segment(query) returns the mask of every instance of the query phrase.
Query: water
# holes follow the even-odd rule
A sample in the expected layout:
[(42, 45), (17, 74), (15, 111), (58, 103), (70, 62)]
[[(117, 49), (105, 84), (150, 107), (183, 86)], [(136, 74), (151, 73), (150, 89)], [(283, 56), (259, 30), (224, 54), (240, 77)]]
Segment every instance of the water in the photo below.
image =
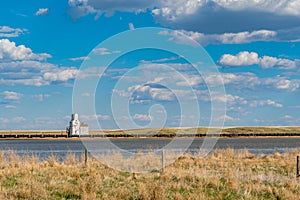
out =
[[(34, 154), (38, 156), (42, 159), (45, 159), (51, 155), (55, 155), (59, 160), (59, 158), (63, 159), (68, 152), (74, 153), (79, 157), (84, 151), (85, 147), (80, 140), (0, 140), (0, 151), (1, 151), (7, 154), (13, 152), (20, 155), (23, 154)], [(231, 148), (237, 150), (241, 150), (248, 149), (250, 153), (259, 154), (271, 154), (275, 152), (284, 152), (288, 150), (293, 150), (300, 149), (300, 138), (220, 138), (213, 149), (222, 149)], [(112, 142), (117, 146), (122, 149), (134, 152), (162, 148), (173, 140), (171, 139), (113, 139)], [(94, 151), (106, 152), (104, 140), (90, 140), (86, 142), (92, 146)], [(196, 138), (189, 147), (187, 151), (192, 152), (197, 152), (199, 149), (204, 139), (202, 138)], [(182, 139), (177, 139), (178, 145), (174, 150), (182, 151), (180, 143), (184, 143), (185, 139), (181, 138)]]

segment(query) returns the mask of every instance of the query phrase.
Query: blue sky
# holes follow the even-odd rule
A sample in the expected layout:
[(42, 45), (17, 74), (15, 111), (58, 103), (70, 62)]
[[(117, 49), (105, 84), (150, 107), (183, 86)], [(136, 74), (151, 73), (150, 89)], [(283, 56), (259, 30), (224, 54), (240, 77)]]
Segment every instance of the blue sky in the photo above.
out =
[[(190, 102), (180, 102), (180, 94), (186, 98), (191, 95), (184, 86), (192, 87), (200, 109), (200, 126), (208, 126), (211, 115), (211, 101), (222, 104), (226, 101), (226, 113), (213, 117), (215, 121), (225, 121), (225, 126), (253, 126), (272, 125), (289, 126), (300, 125), (299, 105), (300, 79), (299, 73), (300, 61), (300, 2), (296, 0), (250, 0), (246, 1), (218, 0), (156, 0), (152, 1), (134, 0), (120, 0), (116, 1), (106, 0), (77, 0), (61, 1), (57, 0), (23, 1), (12, 0), (2, 4), (0, 8), (0, 129), (63, 129), (67, 126), (72, 109), (74, 83), (79, 79), (81, 65), (86, 65), (85, 71), (100, 79), (95, 93), (81, 91), (81, 101), (88, 102), (93, 98), (95, 102), (95, 113), (76, 108), (81, 120), (90, 124), (91, 128), (98, 128), (96, 121), (105, 129), (126, 128), (163, 126), (172, 127), (181, 126), (180, 120), (185, 120), (184, 126), (193, 125), (198, 118), (197, 113), (192, 114), (193, 107)], [(202, 77), (194, 71), (192, 65), (181, 55), (155, 49), (139, 50), (123, 55), (123, 47), (132, 45), (136, 39), (146, 37), (142, 34), (109, 47), (99, 44), (115, 35), (128, 30), (137, 30), (144, 27), (156, 27), (170, 29), (159, 34), (158, 38), (163, 38), (177, 46), (177, 50), (183, 48), (187, 41), (182, 33), (201, 44), (213, 61), (219, 73), (212, 72)], [(130, 114), (119, 112), (115, 117), (111, 107), (113, 98), (128, 100), (127, 104)], [(222, 79), (226, 93), (222, 94), (212, 91), (204, 83), (214, 87), (219, 85), (219, 79)], [(116, 58), (109, 66), (103, 66), (100, 62)], [(94, 56), (100, 63), (94, 63)], [(182, 113), (182, 109), (190, 111)], [(121, 80), (122, 84), (116, 85)]]

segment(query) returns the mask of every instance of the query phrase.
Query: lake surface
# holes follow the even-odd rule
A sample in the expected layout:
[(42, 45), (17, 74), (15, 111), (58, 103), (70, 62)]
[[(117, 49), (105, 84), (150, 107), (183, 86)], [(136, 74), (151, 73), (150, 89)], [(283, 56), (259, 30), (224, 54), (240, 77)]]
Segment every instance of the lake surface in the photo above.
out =
[[(78, 155), (84, 152), (85, 146), (80, 140), (0, 140), (0, 151), (7, 153), (13, 152), (19, 154), (34, 154), (38, 155), (42, 158), (46, 158), (52, 154), (63, 158), (69, 151)], [(300, 138), (219, 138), (213, 149), (222, 149), (231, 148), (237, 150), (247, 149), (252, 153), (257, 154), (270, 154), (276, 152), (284, 152), (288, 150), (300, 150)], [(162, 148), (171, 142), (173, 139), (114, 139), (110, 141), (118, 147), (124, 150), (133, 151), (131, 152), (143, 151)], [(85, 141), (89, 150), (96, 150), (105, 152), (107, 150), (105, 141), (97, 139), (98, 140), (91, 140)], [(195, 138), (187, 150), (190, 152), (195, 152), (199, 151), (201, 145), (205, 138)], [(181, 144), (187, 140), (183, 139), (176, 139), (176, 143), (179, 147), (175, 146), (174, 150), (182, 150)]]

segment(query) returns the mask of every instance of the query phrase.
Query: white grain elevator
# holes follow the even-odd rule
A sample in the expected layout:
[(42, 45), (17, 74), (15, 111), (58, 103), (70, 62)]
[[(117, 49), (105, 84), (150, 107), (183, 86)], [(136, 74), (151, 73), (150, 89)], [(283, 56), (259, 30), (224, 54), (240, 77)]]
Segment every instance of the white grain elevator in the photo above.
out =
[(69, 127), (67, 127), (67, 131), (69, 136), (73, 136), (88, 135), (89, 133), (89, 131), (88, 124), (84, 123), (80, 123), (79, 117), (77, 113), (73, 113), (71, 117), (70, 124), (69, 122)]

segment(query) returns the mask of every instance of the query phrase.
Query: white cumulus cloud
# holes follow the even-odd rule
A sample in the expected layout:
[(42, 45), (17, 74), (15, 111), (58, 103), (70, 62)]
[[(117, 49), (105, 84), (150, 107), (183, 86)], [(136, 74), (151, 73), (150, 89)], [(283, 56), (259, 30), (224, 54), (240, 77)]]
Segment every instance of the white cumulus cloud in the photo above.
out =
[(223, 65), (236, 66), (246, 66), (256, 64), (258, 64), (259, 58), (258, 59), (258, 54), (254, 52), (250, 52), (244, 51), (245, 52), (241, 52), (236, 55), (226, 54), (224, 54), (221, 58), (219, 62)]
[(79, 70), (75, 68), (71, 67), (59, 67), (56, 65), (45, 62), (33, 61), (13, 61), (15, 62), (0, 63), (0, 71), (1, 75), (0, 80), (0, 85), (25, 85), (38, 86), (49, 85), (53, 82), (66, 82), (74, 79), (77, 75)]
[(0, 42), (0, 60), (8, 61), (15, 60), (44, 60), (51, 57), (52, 56), (46, 53), (38, 54), (33, 53), (31, 49), (26, 47), (23, 45), (16, 46), (16, 44), (15, 43), (10, 41), (7, 39), (1, 39)]
[(297, 91), (300, 85), (300, 80), (296, 79), (289, 79), (285, 77), (278, 76), (274, 77), (262, 78), (258, 77), (256, 74), (248, 72), (243, 72), (245, 73), (227, 73), (211, 74), (206, 77), (204, 77), (206, 83), (212, 86), (219, 86), (223, 84), (223, 82), (226, 87), (228, 87), (241, 90), (248, 88), (249, 89), (273, 89), (293, 92)]
[(135, 85), (137, 86), (132, 86), (128, 88), (128, 92), (132, 94), (131, 99), (131, 103), (148, 103), (153, 100), (160, 101), (171, 101), (175, 100), (175, 96), (173, 92), (165, 88), (157, 88), (153, 87), (150, 85)]
[(49, 12), (49, 8), (39, 8), (39, 9), (35, 14), (36, 16), (47, 15)]
[(277, 67), (280, 69), (295, 69), (297, 66), (297, 62), (299, 61), (294, 61), (286, 59), (279, 58), (267, 56), (264, 56), (260, 59), (259, 64), (262, 68), (272, 68), (276, 66)]
[(56, 71), (50, 72), (46, 72), (43, 76), (44, 80), (52, 82), (60, 81), (64, 82), (75, 78), (78, 72), (78, 70), (76, 69), (57, 69)]
[(294, 92), (295, 91), (299, 88), (300, 84), (300, 81), (298, 80), (291, 80), (283, 78), (283, 77), (278, 76), (273, 78), (268, 78), (264, 79), (263, 84), (265, 84), (267, 86), (272, 86), (276, 88), (277, 89), (282, 90), (286, 90)]
[(238, 55), (225, 54), (220, 58), (219, 62), (221, 65), (230, 66), (248, 66), (256, 64), (266, 69), (267, 68), (271, 68), (276, 67), (280, 69), (287, 69), (285, 70), (291, 69), (295, 69), (297, 66), (299, 62), (298, 60), (292, 60), (279, 58), (268, 56), (259, 57), (259, 56), (256, 52), (252, 52), (244, 51), (237, 54)]
[(108, 115), (96, 114), (98, 115), (82, 115), (80, 116), (80, 120), (84, 121), (88, 121), (103, 120), (110, 120), (110, 116)]
[(87, 60), (91, 59), (87, 56), (81, 56), (83, 57), (78, 57), (70, 58), (71, 61), (80, 61)]
[(116, 53), (120, 53), (120, 51), (118, 50), (111, 51), (106, 48), (99, 47), (101, 48), (97, 48), (93, 50), (93, 53), (96, 55), (108, 55)]
[(133, 117), (133, 119), (140, 121), (151, 121), (152, 120), (152, 116), (143, 114), (135, 114)]
[(272, 100), (268, 99), (269, 100), (258, 100), (258, 101), (256, 100), (250, 103), (251, 108), (252, 107), (263, 106), (271, 106), (279, 108), (283, 107), (283, 105)]
[(12, 28), (8, 26), (0, 26), (0, 38), (4, 38), (17, 37), (20, 35), (25, 33), (26, 32), (28, 31), (26, 29), (16, 28)]
[(278, 33), (276, 31), (264, 30), (259, 30), (248, 32), (250, 31), (245, 31), (241, 32), (233, 33), (228, 32), (220, 34), (207, 34), (198, 32), (182, 30), (176, 30), (174, 31), (161, 32), (160, 34), (170, 35), (170, 40), (179, 43), (189, 44), (189, 41), (185, 41), (187, 40), (179, 34), (176, 33), (179, 32), (196, 41), (200, 44), (204, 46), (208, 45), (209, 44), (241, 44), (259, 41), (276, 41), (281, 40), (277, 37)]
[(17, 107), (13, 105), (5, 105), (7, 106), (3, 106), (7, 109), (15, 109)]
[(23, 94), (11, 91), (5, 91), (1, 93), (3, 94), (1, 95), (3, 95), (5, 100), (20, 100), (23, 96)]

